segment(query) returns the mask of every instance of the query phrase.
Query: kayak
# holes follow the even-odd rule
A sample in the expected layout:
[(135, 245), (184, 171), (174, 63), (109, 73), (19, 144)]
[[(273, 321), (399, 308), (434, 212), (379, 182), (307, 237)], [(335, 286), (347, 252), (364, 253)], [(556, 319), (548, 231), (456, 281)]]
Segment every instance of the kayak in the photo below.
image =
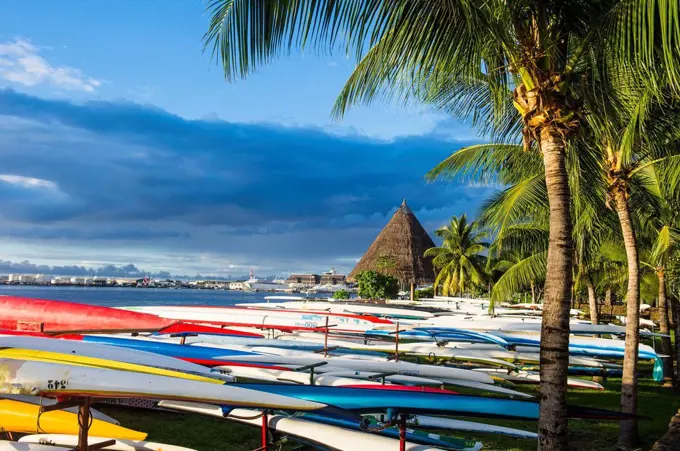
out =
[[(0, 395), (0, 398), (10, 400), (41, 406), (48, 406), (56, 404), (58, 402), (52, 399), (28, 395), (10, 395), (6, 394), (4, 395)], [(90, 414), (93, 418), (116, 425), (120, 425), (119, 421), (93, 408), (90, 408)], [(63, 411), (69, 412), (77, 414), (79, 409), (80, 408), (77, 406), (60, 409)]]
[(38, 362), (42, 362), (99, 368), (139, 373), (150, 374), (215, 384), (223, 384), (224, 381), (216, 378), (147, 366), (127, 363), (111, 360), (60, 353), (28, 349), (14, 348), (0, 348), (0, 358), (7, 358)]
[[(412, 442), (427, 445), (462, 451), (478, 451), (483, 447), (482, 443), (472, 440), (466, 440), (454, 437), (444, 436), (423, 431), (416, 431), (412, 429), (406, 429), (406, 439)], [(336, 426), (359, 431), (367, 431), (371, 434), (378, 434), (399, 440), (400, 436), (400, 430), (385, 424), (377, 422), (373, 420), (367, 425), (363, 421), (362, 423), (310, 414), (303, 414), (301, 418), (319, 423)]]
[(13, 296), (0, 296), (0, 329), (21, 330), (53, 334), (57, 333), (78, 332), (143, 331), (157, 331), (168, 327), (177, 322), (176, 320), (162, 318), (152, 315), (99, 306), (60, 301), (46, 300)]
[[(293, 418), (280, 415), (270, 415), (268, 419), (268, 427), (278, 433), (290, 435), (318, 444), (326, 448), (343, 451), (369, 450), (374, 451), (394, 451), (399, 449), (400, 444), (398, 440), (364, 432), (353, 431), (335, 426), (321, 424), (297, 418)], [(246, 409), (223, 409), (218, 406), (196, 403), (186, 403), (162, 401), (159, 405), (165, 408), (196, 413), (224, 418), (229, 420), (251, 425), (262, 428), (262, 421), (260, 412)], [(440, 448), (406, 442), (405, 451), (440, 451)]]
[(419, 415), (408, 419), (408, 425), (420, 428), (428, 428), (440, 430), (450, 430), (481, 433), (490, 433), (518, 438), (529, 439), (535, 439), (539, 436), (537, 433), (490, 424), (466, 421), (449, 418)]
[(344, 302), (294, 301), (289, 301), (285, 302), (249, 303), (236, 304), (236, 307), (270, 310), (318, 311), (325, 311), (333, 313), (346, 313), (377, 316), (378, 317), (397, 319), (428, 319), (435, 316), (433, 313), (420, 310), (397, 308), (391, 308), (362, 304), (352, 304)]
[[(515, 365), (505, 360), (490, 357), (486, 353), (473, 350), (464, 351), (435, 344), (411, 343), (399, 343), (398, 349), (400, 355), (404, 355), (426, 357), (431, 360), (452, 360), (504, 367), (514, 369)], [(285, 342), (304, 343), (306, 347), (312, 347), (314, 341), (319, 342), (316, 346), (324, 347), (321, 343), (327, 342), (328, 348), (337, 348), (333, 352), (371, 351), (394, 355), (397, 349), (394, 343), (379, 343), (366, 344), (345, 340), (327, 339), (319, 333), (315, 338), (309, 334), (304, 337), (284, 336), (274, 340), (269, 340), (261, 346), (268, 346), (286, 348), (295, 348)], [(260, 346), (257, 342), (251, 346)], [(311, 340), (306, 342), (303, 340)]]
[(155, 353), (132, 349), (121, 349), (120, 347), (84, 342), (82, 336), (68, 336), (69, 339), (59, 339), (28, 336), (1, 336), (3, 332), (0, 332), (0, 348), (21, 348), (54, 352), (76, 356), (97, 358), (182, 372), (212, 378), (217, 378), (228, 381), (233, 379), (216, 372), (212, 372), (206, 367), (175, 358)]
[(0, 451), (73, 451), (73, 448), (56, 447), (47, 445), (36, 444), (11, 441), (0, 440)]
[[(0, 426), (2, 430), (24, 434), (49, 433), (79, 434), (78, 413), (57, 410), (41, 413), (39, 405), (7, 399), (0, 399)], [(100, 435), (126, 439), (139, 440), (144, 440), (148, 434), (93, 418), (90, 433), (94, 435)]]
[(405, 385), (420, 386), (441, 386), (445, 384), (441, 380), (402, 375), (384, 375), (385, 373), (358, 371), (348, 371), (336, 370), (325, 366), (317, 368), (317, 372), (320, 372), (324, 375), (362, 380), (380, 380), (384, 379), (387, 382)]
[[(88, 435), (88, 446), (90, 446), (114, 439), (116, 443), (108, 446), (102, 449), (108, 450), (129, 451), (196, 451), (189, 448), (171, 445), (138, 440), (130, 440), (120, 439), (113, 437), (105, 437)], [(78, 443), (78, 435), (56, 434), (37, 434), (20, 437), (19, 442), (24, 443), (29, 443), (67, 447), (70, 449), (77, 447)]]
[[(437, 379), (443, 377), (451, 379), (466, 380), (489, 384), (493, 384), (493, 379), (486, 375), (480, 377), (481, 373), (463, 369), (431, 365), (425, 365), (402, 361), (389, 361), (382, 359), (375, 359), (345, 358), (329, 356), (329, 357), (307, 353), (296, 354), (294, 350), (290, 354), (285, 355), (254, 353), (229, 354), (216, 358), (233, 362), (240, 362), (281, 365), (281, 366), (300, 367), (324, 362), (329, 366), (348, 370), (393, 373)], [(204, 347), (196, 345), (191, 347)]]
[(257, 333), (233, 329), (224, 328), (188, 323), (183, 323), (181, 322), (165, 328), (156, 333), (166, 335), (177, 335), (196, 334), (213, 335), (231, 337), (240, 337), (257, 339), (263, 337), (261, 334)]
[(254, 355), (251, 352), (222, 348), (182, 345), (175, 343), (148, 338), (140, 337), (121, 338), (117, 337), (98, 335), (86, 335), (82, 337), (82, 341), (89, 343), (94, 343), (131, 349), (153, 353), (175, 358), (206, 366), (211, 366), (224, 365), (228, 359), (226, 357)]
[(243, 308), (229, 307), (171, 306), (133, 306), (121, 308), (126, 310), (156, 315), (162, 318), (174, 319), (186, 322), (195, 322), (215, 325), (278, 329), (283, 330), (319, 330), (327, 325), (332, 326), (332, 331), (362, 332), (380, 326), (393, 326), (391, 321), (379, 318), (373, 316), (322, 312), (284, 311), (273, 311)]
[[(219, 385), (170, 377), (124, 371), (12, 359), (0, 359), (0, 393), (39, 395), (49, 397), (67, 397), (74, 396), (100, 398), (123, 397), (158, 399), (170, 399), (227, 404), (252, 407), (299, 411), (322, 409), (327, 406), (323, 404), (270, 393), (265, 393), (232, 385)], [(106, 436), (111, 434), (100, 434)]]
[[(476, 371), (483, 372), (487, 374), (492, 374), (496, 377), (515, 383), (536, 384), (540, 384), (540, 375), (538, 372), (524, 371), (519, 371), (511, 373), (495, 371), (494, 369), (486, 369), (480, 368), (475, 370)], [(573, 388), (597, 390), (604, 390), (604, 387), (600, 384), (596, 382), (583, 379), (573, 378), (568, 378), (567, 383), (568, 387)]]

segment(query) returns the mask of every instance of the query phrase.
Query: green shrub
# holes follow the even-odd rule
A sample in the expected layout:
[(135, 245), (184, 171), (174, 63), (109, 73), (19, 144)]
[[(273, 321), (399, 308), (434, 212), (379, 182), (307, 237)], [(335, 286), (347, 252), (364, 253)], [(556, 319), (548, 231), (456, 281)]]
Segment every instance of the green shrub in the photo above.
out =
[(350, 297), (350, 293), (346, 290), (342, 289), (333, 293), (333, 299), (339, 299), (337, 300), (344, 299), (349, 299)]
[(360, 272), (356, 278), (359, 287), (358, 296), (364, 299), (388, 299), (396, 297), (399, 291), (399, 283), (398, 279), (392, 276), (370, 270)]
[(434, 296), (434, 290), (433, 286), (428, 288), (416, 290), (414, 296), (416, 300), (424, 298), (433, 298)]

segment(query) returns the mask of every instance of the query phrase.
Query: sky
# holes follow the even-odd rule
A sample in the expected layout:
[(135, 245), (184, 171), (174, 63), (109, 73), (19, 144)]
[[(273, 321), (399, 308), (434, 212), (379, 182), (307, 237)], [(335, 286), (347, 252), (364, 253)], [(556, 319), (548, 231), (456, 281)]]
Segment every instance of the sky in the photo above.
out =
[(0, 271), (42, 269), (68, 273), (69, 268), (134, 265), (147, 271), (237, 277), (252, 268), (260, 275), (284, 275), (290, 272), (320, 272), (332, 267), (348, 273), (404, 198), (429, 232), (444, 224), (451, 215), (474, 214), (491, 189), (487, 187), (425, 182), (424, 174), (458, 148), (479, 141), (469, 126), (423, 106), (377, 104), (353, 108), (340, 122), (329, 117), (334, 101), (356, 62), (342, 54), (320, 57), (296, 52), (231, 85), (225, 81), (221, 68), (203, 51), (202, 38), (210, 20), (202, 1), (134, 0), (4, 0), (0, 24)]

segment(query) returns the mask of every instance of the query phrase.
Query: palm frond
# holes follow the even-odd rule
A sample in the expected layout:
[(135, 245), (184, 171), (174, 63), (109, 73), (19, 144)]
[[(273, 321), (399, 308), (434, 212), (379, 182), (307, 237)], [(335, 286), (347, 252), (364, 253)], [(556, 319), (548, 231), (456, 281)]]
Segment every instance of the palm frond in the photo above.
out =
[(547, 263), (547, 250), (530, 256), (520, 261), (507, 270), (494, 286), (492, 292), (492, 302), (498, 302), (511, 299), (514, 293), (518, 292), (522, 289), (530, 286), (533, 281), (544, 279)]

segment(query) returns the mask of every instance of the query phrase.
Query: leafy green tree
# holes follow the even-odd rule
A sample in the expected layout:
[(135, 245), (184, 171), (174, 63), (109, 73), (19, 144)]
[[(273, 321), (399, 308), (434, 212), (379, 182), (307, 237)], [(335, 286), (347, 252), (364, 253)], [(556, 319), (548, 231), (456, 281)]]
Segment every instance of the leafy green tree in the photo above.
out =
[(435, 292), (440, 286), (444, 296), (449, 296), (455, 294), (461, 294), (483, 284), (485, 277), (484, 268), (486, 259), (482, 254), (488, 247), (488, 243), (481, 241), (485, 236), (484, 232), (474, 233), (474, 222), (468, 223), (466, 214), (459, 218), (454, 216), (447, 225), (435, 231), (436, 236), (442, 239), (441, 246), (428, 249), (424, 252), (424, 257), (432, 257), (433, 266), (439, 271), (434, 283)]
[(501, 136), (521, 130), (525, 149), (537, 147), (541, 152), (550, 209), (550, 231), (542, 337), (541, 394), (538, 449), (567, 450), (566, 380), (568, 361), (568, 303), (572, 282), (572, 226), (568, 178), (565, 161), (566, 147), (582, 123), (578, 85), (602, 65), (601, 53), (610, 52), (615, 59), (635, 63), (639, 74), (662, 70), (679, 86), (680, 82), (677, 47), (680, 40), (680, 10), (670, 2), (658, 0), (524, 0), (520, 1), (424, 0), (317, 0), (210, 0), (211, 22), (204, 41), (220, 56), (227, 80), (243, 77), (282, 54), (312, 46), (321, 52), (344, 48), (347, 53), (354, 51), (360, 62), (336, 101), (335, 114), (341, 116), (349, 105), (382, 97), (438, 103), (440, 93), (451, 94), (442, 103), (458, 115), (472, 117), (476, 125), (487, 124)]
[(350, 293), (346, 290), (343, 289), (336, 291), (332, 294), (333, 299), (340, 300), (350, 299)]
[(399, 291), (399, 280), (392, 276), (375, 271), (370, 270), (360, 272), (356, 278), (359, 287), (358, 292), (359, 297), (363, 299), (388, 299), (395, 298)]

